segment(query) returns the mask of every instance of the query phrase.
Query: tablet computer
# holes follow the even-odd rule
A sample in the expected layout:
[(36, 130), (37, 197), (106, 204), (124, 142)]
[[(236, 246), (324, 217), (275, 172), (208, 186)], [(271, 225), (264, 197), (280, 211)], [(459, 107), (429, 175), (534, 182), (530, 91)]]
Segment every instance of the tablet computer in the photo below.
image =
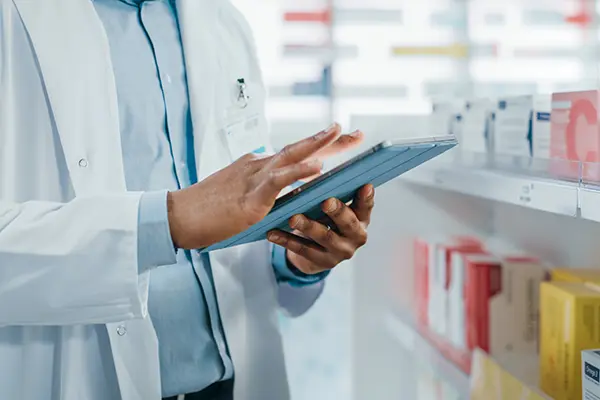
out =
[(290, 231), (288, 220), (296, 214), (304, 214), (309, 218), (317, 220), (325, 216), (321, 208), (321, 204), (328, 199), (334, 197), (346, 203), (350, 202), (359, 188), (367, 184), (372, 184), (377, 187), (434, 158), (457, 145), (457, 140), (452, 136), (410, 140), (386, 141), (375, 146), (313, 180), (295, 189), (279, 198), (271, 211), (263, 220), (241, 233), (221, 242), (199, 251), (207, 252), (266, 239), (267, 233), (275, 229)]

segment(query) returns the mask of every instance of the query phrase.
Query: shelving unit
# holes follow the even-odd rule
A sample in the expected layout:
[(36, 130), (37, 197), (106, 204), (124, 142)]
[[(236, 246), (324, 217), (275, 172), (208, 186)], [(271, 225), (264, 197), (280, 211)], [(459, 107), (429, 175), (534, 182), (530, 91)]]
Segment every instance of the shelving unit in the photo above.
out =
[[(407, 181), (415, 184), (428, 186), (436, 189), (451, 191), (488, 200), (500, 202), (571, 217), (579, 217), (580, 195), (584, 190), (576, 183), (490, 170), (475, 170), (467, 168), (455, 167), (445, 164), (444, 167), (434, 168), (425, 166), (409, 173), (403, 178)], [(596, 198), (600, 201), (600, 192), (595, 190), (586, 190), (588, 199), (585, 203), (591, 205)], [(581, 216), (592, 217), (593, 213), (584, 213), (582, 208)]]
[[(411, 0), (271, 0), (233, 0), (243, 4), (257, 33), (267, 84), (270, 92), (269, 109), (276, 148), (322, 128), (333, 119), (352, 129), (363, 128), (372, 143), (391, 135), (429, 135), (423, 117), (430, 112), (432, 98), (502, 96), (597, 88), (600, 63), (597, 0), (540, 0), (472, 1), (436, 0), (422, 2)], [(459, 371), (410, 321), (412, 282), (412, 239), (415, 235), (462, 234), (494, 239), (501, 246), (539, 257), (553, 266), (600, 267), (600, 189), (579, 179), (566, 180), (528, 169), (519, 171), (448, 162), (426, 165), (377, 191), (377, 205), (370, 230), (370, 244), (356, 256), (352, 270), (352, 319), (349, 327), (354, 345), (352, 357), (352, 393), (355, 400), (373, 399), (454, 400), (468, 396), (469, 377)], [(416, 360), (425, 360), (441, 380), (458, 387), (459, 398), (451, 394), (421, 394), (417, 388), (420, 377)]]
[(399, 345), (403, 346), (407, 351), (413, 355), (415, 363), (424, 364), (433, 368), (434, 372), (452, 387), (462, 398), (467, 399), (469, 396), (469, 376), (452, 362), (445, 358), (435, 346), (418, 331), (413, 323), (409, 321), (409, 317), (400, 315), (396, 313), (390, 313), (385, 320), (386, 327)]

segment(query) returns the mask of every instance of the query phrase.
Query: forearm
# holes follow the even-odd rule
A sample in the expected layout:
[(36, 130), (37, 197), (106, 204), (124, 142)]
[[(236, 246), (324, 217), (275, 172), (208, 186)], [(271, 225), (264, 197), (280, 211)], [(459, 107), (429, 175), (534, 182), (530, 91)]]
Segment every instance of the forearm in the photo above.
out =
[(0, 325), (60, 325), (105, 323), (143, 317), (146, 313), (147, 279), (138, 273), (138, 253), (137, 248), (140, 193), (124, 193), (112, 195), (78, 198), (68, 203), (32, 202), (18, 204), (0, 201), (0, 300)]

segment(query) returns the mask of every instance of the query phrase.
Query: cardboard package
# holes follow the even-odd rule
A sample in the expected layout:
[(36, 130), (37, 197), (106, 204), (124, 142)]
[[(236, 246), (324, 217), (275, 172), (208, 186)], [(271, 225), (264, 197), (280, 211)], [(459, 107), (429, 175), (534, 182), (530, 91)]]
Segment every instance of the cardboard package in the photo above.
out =
[(580, 400), (582, 396), (582, 368), (581, 351), (600, 348), (600, 291), (597, 286), (579, 283), (555, 282), (546, 282), (541, 285), (540, 352), (540, 385), (542, 390), (556, 400)]

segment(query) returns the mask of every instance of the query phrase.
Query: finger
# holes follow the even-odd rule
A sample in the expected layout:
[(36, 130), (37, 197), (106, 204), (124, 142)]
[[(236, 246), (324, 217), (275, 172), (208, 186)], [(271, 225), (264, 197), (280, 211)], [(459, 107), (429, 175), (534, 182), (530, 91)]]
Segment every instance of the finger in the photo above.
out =
[(372, 211), (374, 207), (375, 203), (375, 191), (373, 185), (366, 185), (359, 190), (356, 195), (351, 207), (360, 221), (368, 225), (370, 223)]
[(320, 173), (322, 168), (322, 164), (320, 160), (312, 160), (273, 170), (264, 171), (266, 176), (258, 186), (258, 193), (269, 198), (280, 193), (282, 190), (298, 181)]
[(339, 136), (341, 131), (339, 124), (335, 123), (326, 130), (310, 137), (285, 147), (273, 157), (272, 161), (273, 167), (279, 167), (298, 163), (316, 154), (317, 152), (333, 143)]
[(309, 219), (303, 215), (296, 215), (290, 219), (290, 227), (300, 232), (305, 237), (315, 242), (337, 257), (338, 261), (347, 260), (353, 257), (355, 252), (355, 246), (346, 239), (337, 234), (336, 232), (325, 225), (313, 220)]
[(333, 268), (338, 264), (331, 254), (327, 252), (324, 248), (308, 239), (297, 236), (287, 232), (277, 230), (269, 233), (268, 238), (269, 241), (286, 249), (304, 258), (321, 269), (318, 271), (302, 271), (308, 273), (318, 273)]
[(235, 162), (242, 163), (246, 169), (247, 168), (254, 172), (263, 169), (266, 164), (270, 162), (274, 155), (248, 153), (242, 156)]
[(366, 245), (367, 237), (366, 231), (354, 211), (339, 200), (332, 198), (323, 203), (322, 209), (332, 220), (335, 224), (338, 230), (342, 236), (352, 240), (352, 242), (358, 246)]
[(353, 133), (341, 136), (335, 141), (328, 146), (320, 150), (316, 153), (316, 157), (323, 158), (327, 158), (344, 152), (357, 147), (364, 141), (364, 134), (360, 131), (355, 131)]

